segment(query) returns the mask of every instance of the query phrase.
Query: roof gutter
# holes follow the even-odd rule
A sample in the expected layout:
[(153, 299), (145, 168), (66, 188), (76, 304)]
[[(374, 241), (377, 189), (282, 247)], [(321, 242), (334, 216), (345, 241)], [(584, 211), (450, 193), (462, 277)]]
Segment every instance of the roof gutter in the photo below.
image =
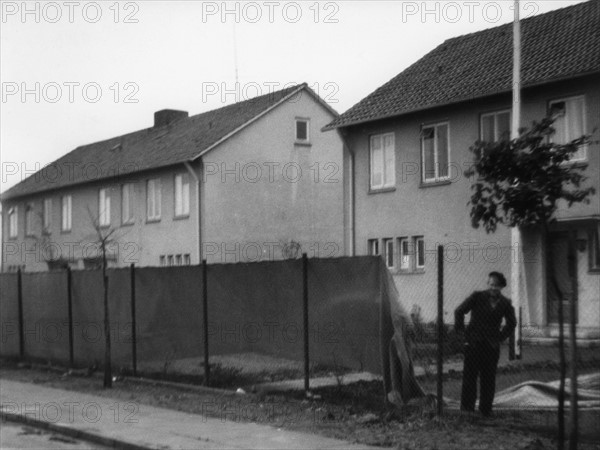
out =
[(184, 164), (190, 174), (195, 182), (196, 208), (197, 237), (198, 238), (197, 255), (197, 263), (200, 264), (202, 263), (202, 234), (200, 216), (200, 211), (202, 204), (200, 200), (200, 178), (193, 168), (189, 161), (185, 161)]
[[(508, 94), (512, 94), (512, 87), (502, 90), (488, 93), (473, 97), (461, 98), (443, 103), (428, 105), (422, 107), (396, 112), (390, 114), (363, 119), (335, 125), (328, 124), (321, 128), (321, 131), (327, 131), (378, 121), (429, 110), (446, 106), (454, 105), (471, 101), (483, 99), (497, 95)], [(532, 88), (563, 81), (582, 78), (600, 73), (596, 70), (575, 75), (567, 75), (548, 80), (530, 83), (521, 86), (521, 90), (525, 89)], [(343, 117), (345, 113), (339, 116)]]

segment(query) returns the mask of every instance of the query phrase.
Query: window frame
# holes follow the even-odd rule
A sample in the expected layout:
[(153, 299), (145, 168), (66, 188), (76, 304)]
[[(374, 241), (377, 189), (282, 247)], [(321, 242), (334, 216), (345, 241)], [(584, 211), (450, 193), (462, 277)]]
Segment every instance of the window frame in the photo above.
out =
[[(310, 142), (310, 119), (308, 118), (296, 117), (295, 120), (295, 142), (305, 144)], [(298, 133), (298, 124), (301, 123), (305, 123), (306, 125), (306, 138), (299, 138)]]
[(35, 216), (35, 204), (32, 202), (25, 202), (24, 229), (24, 233), (26, 237), (31, 237), (35, 236), (34, 228)]
[[(426, 255), (425, 248), (424, 236), (416, 236), (413, 238), (414, 244), (414, 255), (415, 253), (414, 262), (414, 271), (422, 271), (425, 269), (425, 265), (426, 261), (425, 256)], [(419, 243), (422, 243), (422, 248), (420, 248)], [(422, 264), (419, 262), (422, 258)]]
[[(174, 175), (174, 218), (188, 218), (190, 215), (190, 181), (189, 174), (184, 172), (185, 173), (179, 173)], [(182, 180), (179, 183), (178, 180)]]
[(135, 183), (130, 182), (122, 184), (121, 189), (121, 223), (124, 225), (129, 225), (135, 223)]
[[(579, 95), (575, 95), (553, 99), (548, 101), (548, 114), (551, 115), (553, 104), (565, 102), (565, 108), (567, 102), (577, 99), (581, 99), (582, 111), (582, 125), (581, 123), (582, 132), (580, 136), (571, 137), (569, 136), (566, 137), (566, 144), (579, 137), (586, 134), (587, 130), (587, 121), (586, 114), (587, 108), (585, 95), (581, 94)], [(582, 145), (578, 150), (584, 155), (578, 158), (572, 158), (566, 163), (579, 163), (588, 161), (588, 145)], [(554, 136), (549, 137), (550, 142), (554, 142)], [(568, 127), (565, 123), (566, 128), (565, 135), (568, 135)], [(565, 114), (565, 117), (569, 117), (568, 109)], [(556, 120), (553, 125), (556, 130)], [(565, 143), (557, 143), (561, 145)]]
[(398, 259), (399, 263), (398, 268), (400, 272), (408, 272), (412, 271), (413, 265), (413, 255), (414, 251), (410, 237), (406, 236), (398, 238), (399, 257)]
[(368, 255), (373, 256), (380, 256), (379, 239), (375, 238), (376, 239), (368, 239), (367, 242), (367, 247)]
[[(383, 190), (394, 189), (396, 185), (396, 156), (395, 133), (392, 132), (374, 134), (369, 136), (369, 185), (370, 191), (379, 191)], [(377, 150), (374, 148), (373, 141), (377, 138), (381, 139), (381, 184), (374, 184), (375, 172), (375, 159), (374, 152)], [(386, 179), (386, 175), (388, 171), (387, 163), (388, 159), (386, 151), (390, 150), (393, 156), (389, 159), (391, 162), (391, 168), (390, 172), (391, 176), (390, 180)], [(386, 137), (391, 137), (391, 147), (385, 147), (385, 141)]]
[(9, 233), (8, 234), (10, 239), (18, 239), (18, 205), (12, 205), (8, 210), (7, 217), (8, 215), (8, 229)]
[[(388, 269), (395, 269), (394, 239), (392, 238), (382, 238), (382, 247), (385, 264)], [(391, 265), (389, 265), (391, 256)], [(391, 250), (389, 247), (391, 243)]]
[(49, 233), (52, 225), (52, 209), (53, 205), (52, 198), (48, 197), (43, 200), (42, 213), (43, 216), (42, 221), (42, 232)]
[(501, 142), (499, 138), (498, 131), (498, 117), (499, 115), (508, 113), (509, 122), (508, 137), (508, 141), (511, 138), (510, 131), (511, 133), (510, 126), (512, 119), (512, 111), (509, 109), (504, 109), (482, 113), (480, 115), (480, 134), (479, 132), (480, 141), (485, 142), (484, 139), (484, 118), (486, 117), (493, 116), (494, 120), (494, 135), (492, 143)]
[(111, 223), (111, 195), (110, 188), (101, 188), (98, 192), (98, 226), (103, 227), (109, 227)]
[[(162, 195), (161, 180), (160, 178), (154, 178), (152, 179), (148, 179), (146, 183), (146, 195), (147, 203), (146, 214), (147, 222), (157, 222), (161, 220), (162, 212), (162, 208), (161, 199)], [(150, 188), (151, 184), (153, 186), (152, 191), (152, 197), (150, 194), (151, 189)], [(152, 207), (152, 215), (151, 212), (151, 205)]]
[[(422, 183), (426, 185), (431, 184), (449, 181), (450, 179), (451, 154), (450, 129), (450, 121), (442, 121), (425, 125), (422, 125), (420, 134), (421, 150)], [(424, 131), (432, 127), (434, 131), (433, 144), (434, 142), (434, 149), (433, 153), (434, 157), (433, 165), (435, 174), (433, 178), (426, 178), (425, 144)], [(443, 176), (438, 175), (440, 167), (439, 164), (438, 135), (437, 128), (446, 126), (447, 158), (447, 175)]]
[(72, 195), (69, 194), (61, 196), (61, 232), (67, 233), (72, 231)]

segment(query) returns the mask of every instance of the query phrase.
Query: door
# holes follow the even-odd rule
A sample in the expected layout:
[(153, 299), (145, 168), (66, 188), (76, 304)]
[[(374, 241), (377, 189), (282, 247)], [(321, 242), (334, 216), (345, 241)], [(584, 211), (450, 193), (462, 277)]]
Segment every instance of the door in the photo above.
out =
[[(558, 306), (560, 301), (562, 301), (564, 322), (566, 325), (570, 320), (570, 299), (574, 295), (572, 277), (576, 276), (577, 270), (575, 256), (575, 249), (569, 253), (569, 232), (556, 232), (550, 234), (547, 244), (547, 275), (546, 279), (547, 285), (547, 320), (548, 324), (558, 324)], [(577, 321), (577, 307), (576, 309), (576, 323)]]

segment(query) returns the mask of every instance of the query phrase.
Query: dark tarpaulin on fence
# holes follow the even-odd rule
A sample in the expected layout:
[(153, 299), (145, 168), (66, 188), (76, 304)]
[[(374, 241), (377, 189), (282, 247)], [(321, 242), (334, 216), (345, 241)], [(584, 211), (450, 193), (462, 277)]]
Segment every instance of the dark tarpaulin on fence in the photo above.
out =
[[(138, 364), (141, 370), (166, 370), (173, 361), (185, 358), (199, 357), (203, 355), (202, 274), (202, 266), (184, 266), (182, 267), (150, 268), (136, 268), (135, 272), (136, 286), (137, 346)], [(195, 364), (201, 364), (198, 360)]]
[(6, 273), (0, 275), (0, 317), (1, 325), (0, 348), (0, 354), (4, 356), (18, 356), (20, 351), (19, 346), (19, 328), (18, 305), (18, 275), (15, 273)]
[[(308, 259), (307, 264), (310, 363), (365, 370), (383, 374), (387, 393), (396, 390), (403, 402), (423, 393), (414, 377), (407, 333), (411, 323), (388, 271), (379, 257), (348, 257), (332, 259)], [(280, 261), (209, 265), (207, 269), (209, 356), (252, 353), (299, 361), (304, 358), (303, 259)], [(162, 371), (202, 374), (204, 361), (203, 266), (135, 268), (138, 367), (142, 372)], [(53, 341), (28, 338), (26, 355), (69, 361), (68, 331), (67, 276), (62, 272), (24, 274), (24, 298), (26, 329), (30, 331), (36, 322), (40, 324), (39, 336), (47, 335), (53, 323), (62, 325), (60, 338)], [(76, 365), (103, 365), (105, 348), (102, 271), (72, 272), (74, 352)], [(127, 269), (109, 269), (109, 307), (113, 366), (131, 368), (132, 364), (131, 271)], [(17, 275), (1, 275), (3, 323), (16, 322), (14, 329), (3, 326), (3, 355), (18, 353)]]
[(299, 360), (303, 358), (303, 296), (302, 260), (286, 260), (286, 261), (208, 265), (209, 331), (210, 355), (219, 355), (231, 353), (252, 352)]
[(379, 339), (380, 261), (375, 257), (352, 257), (354, 258), (310, 259), (308, 264), (310, 352), (311, 362), (370, 371), (374, 373), (381, 373), (380, 355), (378, 351)]
[[(77, 365), (103, 365), (105, 350), (103, 281), (101, 271), (76, 271), (72, 272), (73, 297), (74, 358)], [(131, 367), (131, 319), (129, 298), (130, 294), (129, 269), (112, 269), (107, 271), (109, 282), (109, 322), (111, 337), (111, 358), (114, 366)]]
[(22, 273), (23, 314), (25, 345), (25, 353), (28, 357), (48, 359), (54, 361), (64, 361), (69, 359), (67, 285), (67, 272), (42, 272), (38, 273)]
[(396, 288), (391, 274), (381, 260), (381, 319), (380, 323), (381, 343), (381, 351), (384, 388), (387, 395), (386, 399), (395, 404), (405, 403), (414, 398), (423, 397), (425, 394), (415, 377), (410, 347), (411, 341), (408, 333), (412, 323), (401, 297)]

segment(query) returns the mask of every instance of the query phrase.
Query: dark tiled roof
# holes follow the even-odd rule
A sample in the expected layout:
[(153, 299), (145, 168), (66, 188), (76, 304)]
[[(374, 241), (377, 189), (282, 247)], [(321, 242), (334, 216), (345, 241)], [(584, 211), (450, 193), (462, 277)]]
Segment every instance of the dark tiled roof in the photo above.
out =
[(163, 167), (190, 161), (250, 121), (288, 97), (292, 100), (310, 90), (304, 83), (207, 112), (179, 120), (169, 125), (149, 128), (103, 141), (78, 147), (40, 171), (24, 180), (2, 194), (2, 201), (9, 199), (44, 191), (135, 172)]
[[(512, 90), (512, 23), (458, 37), (449, 39), (362, 100), (325, 127), (329, 129), (375, 120), (433, 107), (482, 97)], [(594, 0), (522, 20), (522, 87), (530, 86), (592, 73), (600, 72), (600, 1)]]

